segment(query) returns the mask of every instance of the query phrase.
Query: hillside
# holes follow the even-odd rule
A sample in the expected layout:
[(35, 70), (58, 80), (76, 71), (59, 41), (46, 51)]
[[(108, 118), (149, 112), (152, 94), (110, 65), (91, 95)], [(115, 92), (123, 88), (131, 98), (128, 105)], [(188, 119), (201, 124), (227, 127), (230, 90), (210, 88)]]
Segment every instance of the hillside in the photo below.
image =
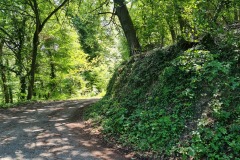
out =
[(207, 38), (198, 43), (191, 43), (181, 40), (176, 44), (166, 48), (158, 49), (132, 57), (129, 61), (125, 62), (116, 70), (114, 75), (109, 84), (106, 96), (91, 109), (91, 115), (98, 118), (103, 128), (103, 132), (108, 140), (113, 140), (125, 147), (129, 147), (138, 153), (151, 159), (168, 159), (171, 157), (178, 157), (181, 159), (191, 158), (198, 159), (235, 159), (240, 157), (240, 66), (240, 56), (239, 51), (232, 46), (224, 46), (215, 44), (211, 39)]

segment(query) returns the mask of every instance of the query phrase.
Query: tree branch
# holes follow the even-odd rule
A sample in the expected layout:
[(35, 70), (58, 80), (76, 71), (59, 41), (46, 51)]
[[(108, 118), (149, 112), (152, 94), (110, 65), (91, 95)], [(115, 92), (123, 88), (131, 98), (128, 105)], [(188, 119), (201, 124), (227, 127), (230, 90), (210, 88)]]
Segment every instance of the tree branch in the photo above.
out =
[(47, 21), (60, 9), (70, 0), (64, 0), (61, 5), (60, 5), (51, 12), (48, 16), (42, 23), (40, 27), (40, 30), (42, 30)]
[(98, 13), (99, 15), (104, 14), (108, 14), (117, 15), (115, 13), (111, 12), (102, 12)]
[(28, 0), (27, 2), (26, 0), (26, 4), (28, 4), (32, 9), (34, 12), (34, 7), (31, 1), (32, 0)]
[(10, 39), (10, 42), (11, 40), (14, 45), (17, 45), (14, 40), (14, 39), (4, 28), (0, 27), (0, 31), (2, 31), (6, 36), (7, 34), (8, 39)]
[(16, 73), (14, 74), (18, 74), (18, 71), (17, 71), (13, 68), (8, 67), (2, 64), (0, 64), (0, 68), (2, 69), (6, 69), (6, 70)]
[(100, 6), (96, 8), (89, 12), (90, 13), (91, 13), (101, 8), (101, 6), (102, 8), (104, 4), (108, 4), (108, 0), (104, 1), (104, 2), (100, 4)]
[(7, 31), (6, 31), (1, 27), (0, 26), (0, 30), (9, 37), (11, 37), (8, 33)]

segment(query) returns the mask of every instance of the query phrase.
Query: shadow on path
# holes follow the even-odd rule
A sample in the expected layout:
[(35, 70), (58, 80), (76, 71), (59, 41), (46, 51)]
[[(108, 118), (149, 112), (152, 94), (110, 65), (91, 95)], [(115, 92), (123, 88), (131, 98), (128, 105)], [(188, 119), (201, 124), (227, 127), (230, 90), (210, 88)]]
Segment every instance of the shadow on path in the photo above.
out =
[[(105, 147), (92, 133), (92, 128), (86, 127), (85, 122), (81, 121), (82, 112), (82, 108), (96, 102), (98, 99), (90, 99), (88, 100), (74, 100), (53, 102), (41, 103), (34, 103), (9, 109), (0, 109), (0, 160), (62, 160), (77, 160), (114, 159), (120, 160), (129, 159), (121, 154), (113, 149)], [(71, 117), (78, 115), (79, 113), (79, 120), (73, 121)]]

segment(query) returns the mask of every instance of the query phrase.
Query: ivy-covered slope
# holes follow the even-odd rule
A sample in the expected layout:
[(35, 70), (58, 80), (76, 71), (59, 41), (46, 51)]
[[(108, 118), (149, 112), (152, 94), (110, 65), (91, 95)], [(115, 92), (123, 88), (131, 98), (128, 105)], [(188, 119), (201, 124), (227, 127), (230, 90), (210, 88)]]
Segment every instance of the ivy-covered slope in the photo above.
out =
[(167, 48), (143, 54), (133, 57), (118, 68), (115, 73), (109, 84), (107, 94), (101, 101), (96, 104), (91, 112), (100, 117), (105, 135), (109, 137), (113, 138), (123, 145), (130, 146), (134, 150), (144, 153), (151, 153), (152, 159), (162, 159), (172, 157), (191, 158), (200, 159), (204, 158), (211, 159), (232, 159), (240, 157), (240, 55), (239, 51), (232, 48), (222, 48), (216, 45), (190, 44), (182, 41), (177, 44)]

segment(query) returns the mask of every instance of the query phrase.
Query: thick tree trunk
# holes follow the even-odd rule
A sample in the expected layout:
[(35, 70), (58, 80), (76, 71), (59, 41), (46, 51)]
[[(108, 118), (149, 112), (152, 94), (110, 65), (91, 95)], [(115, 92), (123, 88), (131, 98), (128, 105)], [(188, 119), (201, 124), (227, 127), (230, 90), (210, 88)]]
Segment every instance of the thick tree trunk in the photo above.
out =
[(127, 8), (124, 2), (126, 2), (123, 0), (114, 0), (115, 7), (116, 11), (116, 15), (117, 15), (123, 30), (128, 43), (128, 45), (130, 49), (130, 53), (131, 57), (133, 55), (141, 52), (141, 47), (138, 39), (136, 34), (136, 30), (135, 29), (132, 21)]

